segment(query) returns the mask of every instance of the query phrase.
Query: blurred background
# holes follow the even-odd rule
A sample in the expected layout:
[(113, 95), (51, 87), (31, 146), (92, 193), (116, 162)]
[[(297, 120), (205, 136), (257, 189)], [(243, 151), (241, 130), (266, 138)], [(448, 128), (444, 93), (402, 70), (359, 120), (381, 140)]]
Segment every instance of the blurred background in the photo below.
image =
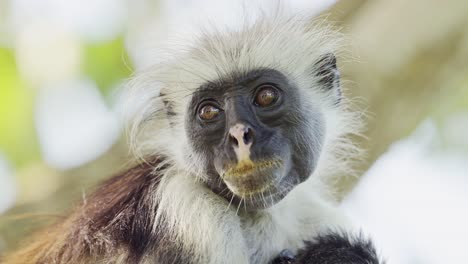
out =
[[(160, 60), (164, 55), (161, 49), (173, 35), (185, 39), (195, 36), (200, 26), (211, 24), (234, 27), (239, 25), (241, 11), (254, 18), (258, 12), (258, 6), (275, 8), (274, 1), (260, 0), (243, 3), (239, 1), (193, 0), (0, 0), (0, 254), (17, 246), (20, 240), (36, 229), (50, 222), (88, 194), (98, 182), (123, 168), (129, 157), (122, 126), (123, 99), (124, 80), (135, 70)], [(284, 2), (292, 12), (321, 15), (338, 25), (348, 37), (348, 56), (340, 62), (346, 93), (368, 114), (368, 124), (363, 136), (355, 139), (368, 152), (363, 160), (357, 164), (361, 177), (344, 177), (334, 185), (341, 205), (354, 222), (373, 238), (388, 263), (465, 263), (468, 258), (465, 241), (468, 236), (468, 110), (468, 5), (465, 0), (366, 1), (362, 0), (292, 0)]]

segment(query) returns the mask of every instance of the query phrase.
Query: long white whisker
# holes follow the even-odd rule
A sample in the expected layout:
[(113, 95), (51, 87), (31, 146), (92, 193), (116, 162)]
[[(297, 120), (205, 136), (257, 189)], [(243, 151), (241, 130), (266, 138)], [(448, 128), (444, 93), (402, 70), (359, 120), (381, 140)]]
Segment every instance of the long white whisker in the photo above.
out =
[(228, 211), (231, 205), (234, 198), (234, 194), (232, 194), (232, 196), (228, 205), (225, 211), (226, 213)]
[(241, 199), (236, 211), (236, 215), (238, 215), (239, 210), (241, 206), (243, 199), (243, 197), (241, 197)]

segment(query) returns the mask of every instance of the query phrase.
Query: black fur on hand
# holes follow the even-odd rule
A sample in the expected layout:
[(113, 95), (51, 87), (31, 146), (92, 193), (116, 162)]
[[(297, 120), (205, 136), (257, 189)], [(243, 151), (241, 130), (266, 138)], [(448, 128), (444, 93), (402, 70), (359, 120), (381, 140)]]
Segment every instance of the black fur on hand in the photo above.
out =
[(305, 247), (299, 250), (293, 263), (300, 264), (383, 264), (385, 263), (380, 261), (373, 244), (370, 240), (365, 238), (361, 235), (353, 236), (343, 232), (331, 232), (319, 236), (312, 241), (306, 241)]
[(271, 264), (292, 264), (296, 263), (294, 254), (289, 250), (288, 249), (284, 249), (279, 255), (279, 256), (272, 261)]

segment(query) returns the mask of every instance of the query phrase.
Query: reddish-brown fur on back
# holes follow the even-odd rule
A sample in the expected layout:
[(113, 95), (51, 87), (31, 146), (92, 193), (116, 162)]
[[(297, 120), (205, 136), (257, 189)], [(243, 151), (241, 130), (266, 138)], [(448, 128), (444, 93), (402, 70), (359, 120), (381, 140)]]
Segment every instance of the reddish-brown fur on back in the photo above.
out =
[(37, 264), (70, 263), (102, 263), (104, 258), (106, 263), (138, 263), (144, 256), (148, 248), (155, 245), (160, 240), (153, 231), (154, 225), (153, 214), (158, 207), (153, 197), (165, 166), (160, 166), (162, 158), (155, 158), (150, 162), (140, 164), (104, 182), (90, 197), (85, 199), (81, 205), (75, 209), (70, 216), (38, 233), (30, 241), (26, 241), (24, 248), (7, 256), (4, 260), (6, 264), (24, 264), (33, 263)]

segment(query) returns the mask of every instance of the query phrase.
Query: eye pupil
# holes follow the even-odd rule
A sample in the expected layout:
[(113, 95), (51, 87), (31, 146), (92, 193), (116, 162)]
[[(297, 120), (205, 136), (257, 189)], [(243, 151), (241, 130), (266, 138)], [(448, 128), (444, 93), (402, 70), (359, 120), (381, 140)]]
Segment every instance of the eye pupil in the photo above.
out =
[(271, 86), (267, 86), (263, 88), (262, 88), (257, 94), (255, 98), (255, 102), (258, 106), (265, 107), (275, 103), (278, 97), (277, 92), (275, 88)]
[(199, 114), (200, 118), (204, 120), (211, 120), (215, 118), (219, 115), (220, 111), (220, 109), (212, 105), (205, 105), (200, 109)]

